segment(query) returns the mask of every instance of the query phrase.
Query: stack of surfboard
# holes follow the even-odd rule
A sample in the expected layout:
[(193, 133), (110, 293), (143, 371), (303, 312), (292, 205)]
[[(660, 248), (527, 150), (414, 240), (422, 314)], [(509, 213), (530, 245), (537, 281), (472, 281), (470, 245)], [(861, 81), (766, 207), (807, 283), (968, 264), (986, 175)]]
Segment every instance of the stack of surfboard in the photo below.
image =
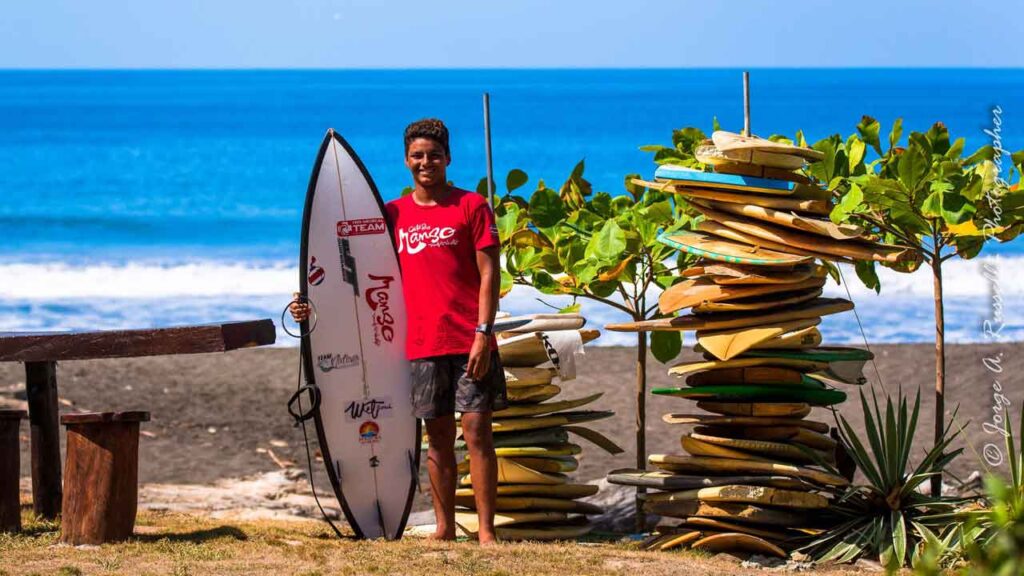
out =
[(684, 379), (684, 387), (655, 389), (653, 393), (693, 400), (704, 413), (666, 414), (664, 421), (693, 427), (680, 438), (684, 455), (652, 455), (649, 460), (659, 471), (619, 470), (609, 475), (609, 482), (659, 489), (645, 498), (645, 510), (677, 520), (645, 542), (649, 548), (666, 549), (685, 546), (712, 551), (743, 551), (782, 556), (811, 534), (830, 500), (820, 490), (849, 483), (845, 477), (827, 471), (836, 465), (836, 442), (828, 436), (829, 424), (806, 419), (814, 406), (832, 406), (847, 399), (837, 384), (863, 384), (862, 366), (872, 355), (856, 348), (822, 347), (818, 326), (823, 316), (852, 310), (853, 304), (847, 300), (821, 297), (828, 270), (816, 260), (843, 262), (866, 260), (897, 262), (913, 256), (901, 247), (881, 245), (866, 238), (859, 227), (833, 224), (827, 217), (832, 207), (827, 193), (795, 170), (822, 156), (818, 151), (718, 131), (697, 152), (697, 159), (714, 167), (714, 173), (661, 165), (653, 182), (636, 181), (641, 185), (666, 189), (682, 197), (705, 218), (692, 231), (664, 234), (659, 241), (704, 260), (680, 273), (685, 279), (664, 291), (659, 300), (660, 312), (677, 317), (606, 326), (618, 331), (695, 331), (702, 360), (675, 365), (669, 372)]
[[(494, 413), (493, 427), (495, 447), (498, 458), (498, 492), (495, 522), (499, 538), (506, 540), (544, 540), (577, 538), (593, 529), (585, 515), (602, 513), (601, 507), (578, 500), (593, 495), (599, 490), (596, 485), (573, 482), (569, 474), (577, 469), (582, 446), (572, 440), (583, 438), (613, 453), (621, 453), (621, 449), (603, 435), (579, 424), (611, 417), (612, 411), (580, 410), (601, 397), (601, 393), (561, 400), (562, 386), (575, 374), (566, 372), (566, 362), (575, 362), (572, 345), (592, 341), (600, 335), (597, 330), (584, 330), (585, 319), (577, 314), (538, 315), (500, 319), (496, 325), (499, 330), (499, 350), (507, 380), (509, 408)], [(463, 530), (471, 534), (477, 532), (478, 522), (468, 456), (459, 464), (460, 486), (456, 494), (456, 522)]]

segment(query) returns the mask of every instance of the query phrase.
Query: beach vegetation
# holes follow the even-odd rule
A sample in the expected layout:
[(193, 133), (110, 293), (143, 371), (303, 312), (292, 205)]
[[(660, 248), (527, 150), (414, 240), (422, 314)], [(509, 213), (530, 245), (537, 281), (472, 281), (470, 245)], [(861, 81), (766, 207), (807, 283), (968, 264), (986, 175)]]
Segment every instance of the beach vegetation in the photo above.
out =
[[(1003, 149), (999, 140), (965, 155), (965, 138), (952, 139), (946, 126), (939, 121), (924, 132), (911, 132), (905, 140), (902, 120), (897, 119), (883, 141), (881, 123), (866, 115), (857, 126), (857, 132), (843, 139), (837, 134), (816, 142), (812, 147), (824, 153), (824, 159), (809, 166), (808, 173), (827, 186), (837, 201), (830, 218), (836, 222), (857, 224), (884, 242), (910, 247), (920, 258), (900, 264), (881, 264), (901, 272), (914, 272), (921, 264), (930, 268), (933, 282), (936, 358), (934, 443), (938, 446), (944, 433), (945, 363), (943, 264), (953, 258), (972, 259), (989, 243), (1011, 241), (1024, 231), (1024, 191), (1019, 184), (1024, 164), (1024, 150), (1011, 153)], [(856, 273), (866, 286), (879, 292), (881, 285), (873, 261), (857, 262)], [(1002, 318), (994, 318), (984, 324), (985, 338), (996, 342), (1005, 323)], [(931, 477), (932, 494), (940, 493), (941, 474)]]
[(920, 488), (959, 455), (964, 449), (947, 450), (960, 432), (944, 429), (940, 443), (928, 449), (916, 464), (911, 464), (914, 436), (920, 412), (920, 390), (911, 405), (901, 391), (896, 398), (887, 394), (883, 407), (873, 389), (869, 397), (862, 391), (859, 395), (864, 423), (863, 431), (856, 430), (844, 416), (837, 415), (839, 436), (847, 452), (863, 475), (864, 483), (852, 484), (838, 492), (829, 512), (837, 516), (835, 524), (806, 546), (804, 550), (821, 563), (845, 563), (864, 557), (876, 559), (889, 570), (896, 570), (908, 565), (920, 546), (948, 530), (957, 522), (949, 516), (965, 502), (961, 499), (927, 494)]

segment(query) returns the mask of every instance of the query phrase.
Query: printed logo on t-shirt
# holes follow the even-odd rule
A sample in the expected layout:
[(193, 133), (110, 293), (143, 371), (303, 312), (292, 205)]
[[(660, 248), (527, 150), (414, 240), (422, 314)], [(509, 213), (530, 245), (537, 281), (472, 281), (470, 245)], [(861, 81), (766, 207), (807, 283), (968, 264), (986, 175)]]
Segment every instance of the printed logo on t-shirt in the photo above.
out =
[(399, 253), (404, 251), (411, 255), (417, 254), (427, 247), (454, 246), (459, 244), (455, 228), (449, 227), (432, 227), (425, 223), (398, 230), (399, 245), (398, 249)]

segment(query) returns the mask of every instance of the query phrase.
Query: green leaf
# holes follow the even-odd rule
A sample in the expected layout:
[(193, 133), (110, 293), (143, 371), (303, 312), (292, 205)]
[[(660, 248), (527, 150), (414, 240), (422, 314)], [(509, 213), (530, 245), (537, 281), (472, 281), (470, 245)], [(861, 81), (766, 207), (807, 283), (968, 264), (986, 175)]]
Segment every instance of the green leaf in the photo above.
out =
[(930, 144), (931, 154), (944, 155), (950, 148), (949, 132), (945, 125), (941, 122), (936, 122), (925, 135)]
[(413, 192), (415, 190), (411, 187), (407, 186), (402, 189), (402, 190), (400, 194), (402, 198), (403, 197), (407, 196)]
[(615, 216), (615, 214), (612, 208), (612, 199), (611, 195), (605, 192), (598, 192), (588, 203), (593, 212), (605, 218), (611, 218)]
[(619, 226), (614, 220), (607, 220), (598, 233), (593, 236), (587, 246), (586, 253), (587, 258), (596, 258), (602, 260), (619, 260), (624, 254), (626, 247), (626, 241), (625, 234)]
[(506, 203), (503, 205), (504, 213), (496, 218), (496, 224), (498, 228), (500, 241), (503, 243), (507, 242), (514, 232), (518, 229), (520, 213), (519, 207), (513, 203)]
[(505, 270), (501, 270), (500, 275), (500, 294), (504, 295), (511, 291), (514, 282), (513, 278), (511, 274)]
[(529, 214), (534, 223), (541, 227), (547, 227), (555, 225), (566, 217), (566, 212), (562, 201), (558, 194), (552, 190), (547, 188), (542, 188), (534, 192), (530, 199), (529, 210)]
[(880, 293), (880, 282), (876, 272), (874, 261), (862, 260), (857, 260), (855, 264), (855, 270), (858, 277), (867, 288), (875, 290), (876, 293)]
[(852, 174), (856, 172), (858, 167), (861, 165), (864, 159), (866, 147), (865, 146), (865, 142), (852, 136), (847, 140), (848, 168), (847, 173)]
[(903, 130), (902, 125), (902, 118), (897, 118), (894, 123), (889, 135), (889, 140), (890, 154), (893, 148), (897, 146), (902, 137)]
[(881, 149), (879, 136), (880, 132), (880, 122), (869, 116), (863, 116), (860, 122), (857, 126), (857, 130), (859, 134), (863, 144), (865, 143), (871, 146), (880, 157), (883, 153)]
[(862, 189), (855, 183), (851, 183), (850, 188), (843, 196), (840, 202), (836, 204), (830, 214), (830, 218), (833, 222), (838, 224), (847, 220), (849, 216), (857, 211), (861, 206), (864, 199), (864, 195)]
[(635, 200), (639, 200), (643, 196), (646, 189), (644, 186), (633, 183), (633, 179), (641, 179), (639, 174), (632, 173), (626, 175), (624, 181), (624, 187)]
[(986, 160), (993, 160), (995, 156), (995, 151), (992, 145), (987, 144), (980, 147), (973, 153), (969, 157), (964, 160), (964, 165), (974, 165)]
[(639, 147), (639, 150), (646, 152), (660, 152), (658, 151), (669, 149), (668, 147), (661, 145), (644, 145)]
[(574, 314), (579, 313), (582, 305), (578, 302), (560, 309), (558, 312), (562, 314)]
[(488, 195), (488, 191), (487, 184), (488, 180), (485, 176), (479, 180), (476, 188), (476, 192), (480, 195), (486, 198)]
[(900, 182), (904, 185), (907, 191), (912, 195), (914, 194), (928, 170), (929, 166), (929, 161), (924, 152), (917, 146), (911, 146), (900, 156), (898, 168)]
[(508, 172), (506, 179), (506, 190), (510, 193), (519, 188), (527, 183), (528, 177), (526, 173), (519, 169), (513, 169)]
[(718, 119), (715, 115), (712, 120), (712, 130), (713, 132), (722, 130)]
[(561, 285), (553, 279), (551, 275), (544, 271), (538, 270), (532, 275), (533, 287), (545, 294), (558, 294), (562, 292)]
[(904, 515), (899, 511), (895, 509), (892, 513), (893, 519), (893, 547), (895, 564), (897, 568), (902, 567), (905, 563), (906, 559), (907, 541), (907, 533)]
[(681, 351), (682, 347), (682, 332), (674, 331), (656, 331), (651, 333), (651, 352), (658, 361), (663, 363), (667, 363), (677, 357)]

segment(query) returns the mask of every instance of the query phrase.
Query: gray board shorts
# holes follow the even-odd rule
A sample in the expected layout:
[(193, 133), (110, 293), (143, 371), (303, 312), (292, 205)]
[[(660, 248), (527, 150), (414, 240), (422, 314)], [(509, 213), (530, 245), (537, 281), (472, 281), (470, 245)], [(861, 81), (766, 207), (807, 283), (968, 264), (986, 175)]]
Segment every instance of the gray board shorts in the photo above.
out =
[(501, 410), (508, 407), (504, 372), (497, 351), (492, 351), (488, 373), (480, 380), (473, 380), (466, 375), (468, 355), (446, 355), (423, 358), (411, 361), (412, 379), (412, 401), (415, 417), (429, 419), (450, 415), (456, 412), (481, 412)]

